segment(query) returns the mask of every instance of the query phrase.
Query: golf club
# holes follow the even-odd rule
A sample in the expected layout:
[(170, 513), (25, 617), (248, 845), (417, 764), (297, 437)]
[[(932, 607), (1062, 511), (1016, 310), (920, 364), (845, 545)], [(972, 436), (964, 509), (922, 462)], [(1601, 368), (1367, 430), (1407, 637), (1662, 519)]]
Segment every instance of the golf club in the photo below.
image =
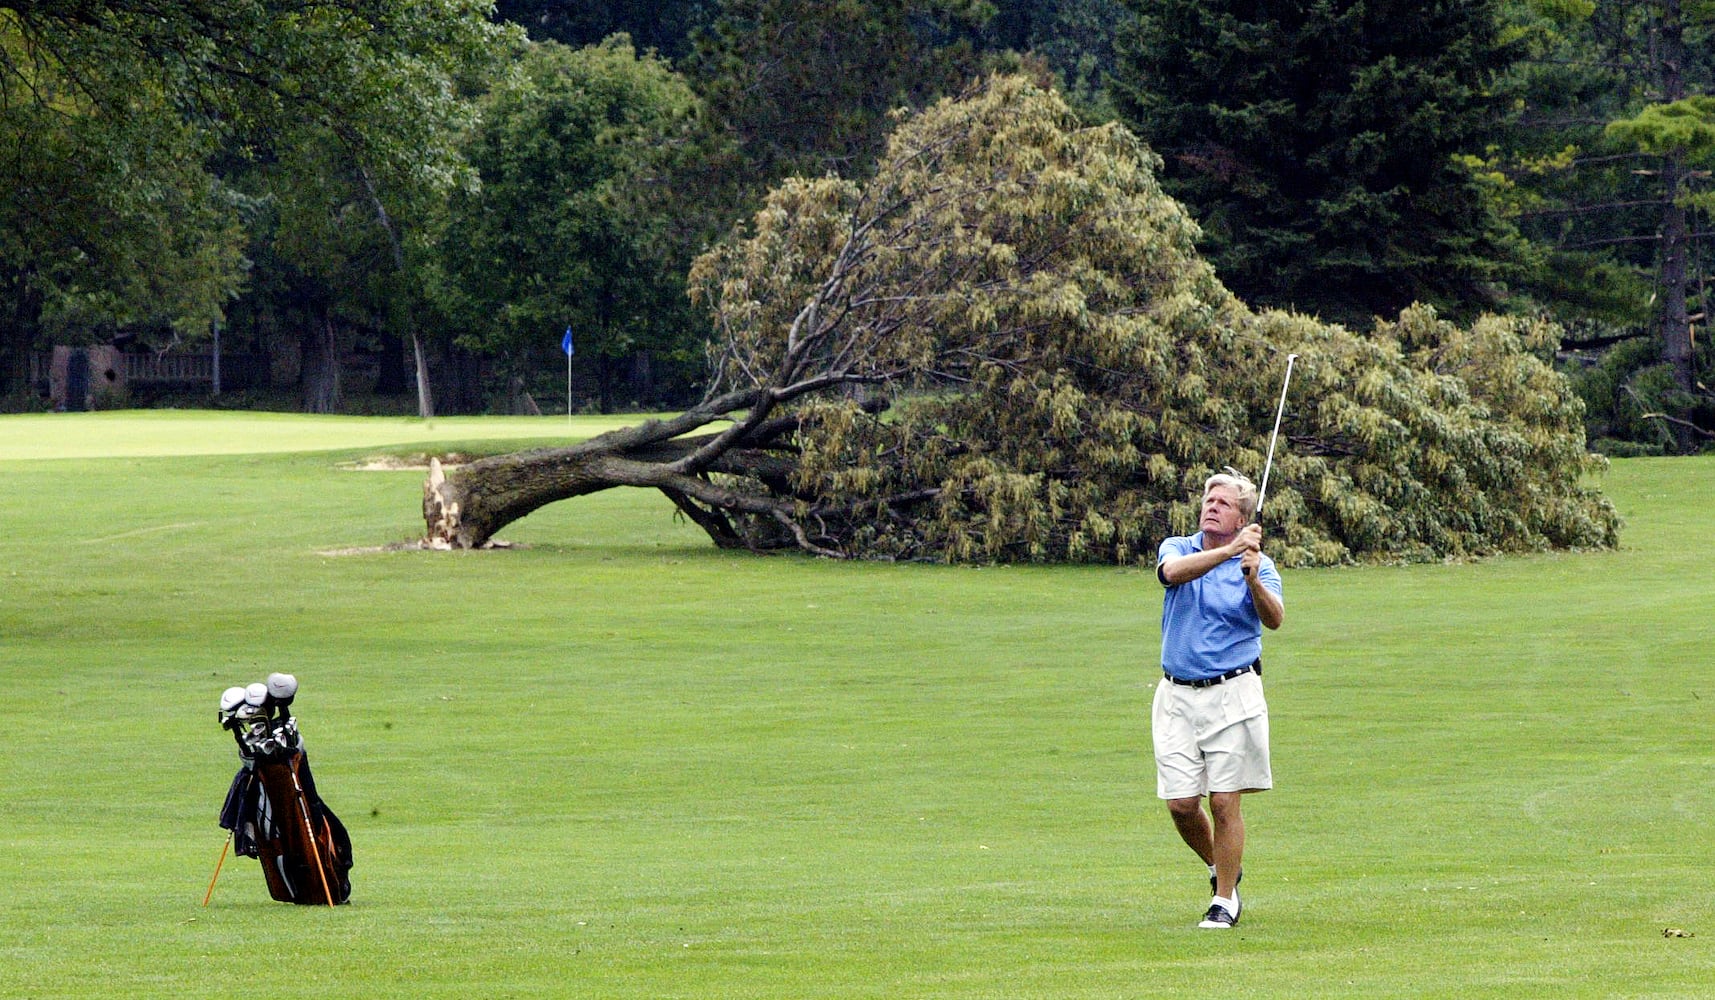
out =
[[(1259, 522), (1267, 492), (1268, 481), (1285, 404), (1293, 366), (1298, 354), (1289, 353), (1287, 366), (1271, 437), (1261, 484), (1259, 488), (1258, 499), (1253, 518), (1253, 523)], [(1244, 574), (1249, 576), (1249, 569), (1244, 569)]]
[(1285, 374), (1265, 465), (1265, 469), (1259, 491), (1258, 502), (1253, 520), (1259, 521), (1266, 495), (1275, 447), (1284, 411), (1288, 388), (1294, 363), (1298, 355), (1289, 352), (1287, 369)]
[(269, 675), (265, 684), (271, 705), (279, 707), (281, 720), (290, 719), (290, 706), (295, 696), (298, 686), (296, 678), (290, 674), (276, 672)]
[(243, 686), (234, 686), (226, 689), (220, 697), (220, 708), (223, 718), (230, 715), (241, 704), (245, 702), (246, 690)]
[(278, 901), (336, 905), (349, 899), (350, 840), (342, 824), (317, 794), (297, 721), (290, 710), (300, 685), (294, 675), (274, 671), (264, 681), (225, 689), (220, 697), (220, 725), (232, 733), (238, 746), (241, 769), (234, 777), (221, 812), (220, 826), (230, 832), (205, 891), (203, 906), (208, 905), (228, 852), (261, 860), (270, 895)]

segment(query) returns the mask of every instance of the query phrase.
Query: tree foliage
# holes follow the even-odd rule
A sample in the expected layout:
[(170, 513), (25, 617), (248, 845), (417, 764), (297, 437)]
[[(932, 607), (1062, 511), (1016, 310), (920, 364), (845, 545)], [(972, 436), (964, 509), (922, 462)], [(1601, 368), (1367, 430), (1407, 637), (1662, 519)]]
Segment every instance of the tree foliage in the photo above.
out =
[[(697, 100), (683, 80), (654, 55), (639, 55), (621, 34), (597, 45), (574, 50), (551, 42), (530, 44), (510, 76), (482, 101), (483, 118), (466, 148), (482, 183), (455, 195), (440, 249), (441, 297), (463, 327), (462, 343), (510, 359), (513, 366), (557, 352), (562, 329), (573, 329), (577, 358), (594, 359), (602, 374), (610, 363), (644, 350), (664, 358), (697, 351), (685, 338), (697, 328), (684, 297), (684, 275), (692, 250), (679, 244), (668, 208), (671, 177), (692, 155)], [(604, 410), (612, 403), (603, 378)]]
[(720, 0), (718, 17), (694, 36), (695, 48), (686, 65), (688, 74), (708, 105), (711, 120), (732, 135), (746, 175), (766, 185), (790, 174), (814, 176), (831, 171), (853, 176), (862, 172), (882, 147), (890, 111), (960, 88), (976, 65), (969, 44), (961, 37), (988, 12), (977, 0)]
[(1715, 397), (1697, 386), (1715, 373), (1715, 355), (1693, 328), (1708, 311), (1707, 274), (1712, 262), (1710, 174), (1715, 115), (1709, 92), (1715, 81), (1715, 5), (1667, 0), (1631, 3), (1590, 0), (1561, 3), (1520, 0), (1509, 5), (1509, 20), (1530, 55), (1513, 74), (1522, 109), (1514, 126), (1482, 165), (1523, 233), (1544, 248), (1543, 265), (1519, 288), (1568, 324), (1572, 345), (1589, 349), (1633, 337), (1648, 338), (1648, 348), (1626, 347), (1602, 359), (1579, 383), (1590, 388), (1590, 427), (1605, 450), (1689, 450), (1715, 436)]
[(574, 48), (597, 44), (615, 34), (628, 34), (641, 51), (653, 51), (667, 59), (680, 59), (690, 51), (692, 31), (712, 16), (718, 0), (496, 0), (495, 16), (527, 28), (531, 40), (554, 41)]
[[(274, 0), (101, 0), (43, 0), (0, 10), (0, 133), (15, 156), (6, 166), (9, 202), (22, 210), (0, 217), (0, 266), (19, 303), (0, 330), (0, 351), (13, 360), (32, 348), (59, 307), (79, 309), (82, 323), (121, 323), (143, 314), (200, 326), (237, 290), (243, 263), (233, 194), (226, 182), (235, 163), (283, 163), (306, 144), (330, 144), (339, 155), (303, 159), (352, 167), (367, 180), (355, 203), (373, 219), (385, 203), (396, 216), (416, 191), (445, 191), (462, 170), (449, 137), (464, 112), (455, 85), (507, 31), (488, 22), (484, 0), (344, 0), (340, 2), (281, 3)], [(155, 266), (167, 282), (137, 280)], [(15, 368), (0, 371), (0, 391)]]
[[(51, 32), (33, 10), (0, 9), (0, 149), (0, 280), (5, 305), (0, 312), (0, 396), (17, 387), (25, 376), (27, 353), (49, 332), (65, 342), (83, 342), (122, 323), (158, 323), (187, 327), (206, 322), (242, 278), (242, 238), (237, 225), (238, 199), (215, 183), (203, 169), (212, 143), (175, 113), (175, 96), (160, 79), (133, 63), (107, 62), (102, 48)], [(122, 110), (107, 103), (119, 91), (126, 96)]]
[(1503, 108), (1493, 80), (1515, 55), (1498, 35), (1494, 0), (1437, 0), (1427, 3), (1386, 0), (1324, 0), (1269, 4), (1199, 0), (1127, 0), (1139, 17), (1123, 38), (1114, 72), (1115, 99), (1122, 116), (1164, 159), (1166, 189), (1192, 208), (1205, 229), (1205, 249), (1225, 281), (1246, 300), (1363, 324), (1421, 300), (1463, 317), (1494, 298), (1490, 285), (1515, 270), (1522, 252), (1481, 187), (1454, 155), (1481, 151)]
[(1108, 91), (1108, 75), (1115, 63), (1115, 42), (1135, 15), (1122, 0), (996, 0), (994, 15), (984, 27), (984, 36), (991, 46), (1029, 54), (1044, 61), (1059, 79), (1058, 88), (1072, 105), (1094, 120), (1110, 120), (1116, 117)]
[[(1160, 161), (1119, 124), (1087, 128), (1058, 96), (1017, 77), (998, 77), (960, 100), (945, 100), (899, 123), (873, 178), (788, 179), (773, 190), (748, 231), (697, 260), (692, 290), (714, 310), (720, 330), (709, 399), (671, 421), (635, 427), (571, 448), (479, 462), (430, 488), (425, 516), (445, 544), (482, 544), (502, 523), (548, 501), (621, 483), (659, 487), (722, 545), (799, 548), (839, 556), (977, 561), (1144, 561), (1162, 535), (1191, 529), (1200, 481), (1225, 463), (1259, 473), (1287, 352), (1301, 355), (1268, 505), (1273, 551), (1288, 564), (1328, 563), (1357, 558), (1431, 558), (1543, 547), (1613, 544), (1618, 523), (1610, 506), (1581, 482), (1594, 460), (1584, 453), (1577, 398), (1540, 356), (1553, 333), (1546, 325), (1491, 318), (1461, 328), (1420, 307), (1364, 337), (1298, 315), (1252, 311), (1226, 290), (1194, 248), (1198, 227), (1156, 180)], [(723, 429), (698, 437), (679, 436), (709, 424)]]

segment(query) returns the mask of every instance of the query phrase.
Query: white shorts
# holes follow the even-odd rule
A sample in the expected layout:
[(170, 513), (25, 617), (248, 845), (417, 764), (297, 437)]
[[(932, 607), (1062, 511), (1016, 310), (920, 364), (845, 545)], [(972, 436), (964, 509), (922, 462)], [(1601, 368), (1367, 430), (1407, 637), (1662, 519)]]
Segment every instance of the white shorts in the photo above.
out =
[(1208, 793), (1261, 790), (1272, 788), (1267, 708), (1260, 675), (1251, 672), (1214, 686), (1195, 688), (1162, 678), (1155, 692), (1152, 709), (1152, 733), (1158, 780), (1158, 796), (1165, 800), (1200, 797)]

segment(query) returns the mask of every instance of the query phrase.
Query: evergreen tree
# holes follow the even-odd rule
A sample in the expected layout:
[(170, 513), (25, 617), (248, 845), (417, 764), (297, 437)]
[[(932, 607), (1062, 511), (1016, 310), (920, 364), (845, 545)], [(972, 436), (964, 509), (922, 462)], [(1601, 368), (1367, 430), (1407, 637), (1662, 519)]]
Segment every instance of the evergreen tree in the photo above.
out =
[(1166, 160), (1164, 186), (1192, 209), (1204, 229), (1202, 246), (1224, 281), (1246, 300), (1359, 324), (1423, 300), (1454, 316), (1465, 316), (1493, 300), (1492, 283), (1511, 274), (1523, 251), (1471, 170), (1454, 159), (1459, 152), (1481, 152), (1504, 107), (1493, 81), (1516, 55), (1499, 34), (1494, 0), (1301, 0), (1260, 4), (1254, 0), (1126, 0), (1139, 17), (1121, 38), (1112, 87), (1119, 114)]
[(1058, 79), (1058, 87), (1070, 103), (1092, 121), (1109, 121), (1115, 117), (1108, 94), (1107, 78), (1113, 64), (1116, 38), (1133, 15), (1121, 0), (996, 0), (993, 15), (984, 26), (983, 37), (986, 47), (1025, 53), (1045, 63)]
[(1715, 156), (1715, 3), (1674, 0), (1518, 0), (1508, 5), (1508, 17), (1530, 52), (1514, 73), (1522, 111), (1500, 148), (1482, 164), (1523, 232), (1543, 249), (1543, 264), (1521, 288), (1569, 328), (1568, 347), (1605, 352), (1599, 363), (1578, 372), (1580, 390), (1589, 405), (1590, 433), (1605, 450), (1621, 453), (1691, 450), (1715, 437), (1715, 397), (1704, 388), (1715, 374), (1715, 354), (1697, 331), (1708, 311), (1707, 276), (1715, 259), (1710, 219), (1715, 216), (1715, 190), (1708, 178)]
[(1644, 99), (1640, 80), (1616, 47), (1629, 32), (1588, 0), (1509, 0), (1504, 16), (1525, 54), (1509, 72), (1508, 88), (1519, 106), (1488, 155), (1468, 160), (1490, 183), (1505, 213), (1538, 249), (1539, 263), (1514, 286), (1533, 305), (1550, 311), (1575, 343), (1591, 341), (1646, 321), (1651, 290), (1638, 265), (1653, 255), (1640, 237), (1655, 230), (1651, 215), (1660, 215), (1640, 170), (1647, 167), (1643, 154), (1603, 135), (1605, 124), (1636, 109)]
[(918, 105), (963, 86), (974, 73), (975, 58), (964, 29), (978, 23), (988, 10), (971, 0), (720, 0), (719, 13), (709, 28), (696, 32), (686, 71), (707, 105), (712, 127), (732, 137), (738, 158), (730, 174), (743, 179), (745, 191), (759, 193), (773, 182), (790, 175), (817, 176), (831, 171), (850, 177), (867, 172), (880, 150), (892, 110)]

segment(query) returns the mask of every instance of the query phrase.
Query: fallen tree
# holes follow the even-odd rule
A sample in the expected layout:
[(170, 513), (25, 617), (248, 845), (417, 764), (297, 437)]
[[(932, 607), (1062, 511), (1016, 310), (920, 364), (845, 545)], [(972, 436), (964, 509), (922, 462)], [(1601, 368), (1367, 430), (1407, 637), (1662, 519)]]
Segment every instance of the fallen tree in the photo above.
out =
[(620, 485), (658, 488), (721, 547), (794, 548), (834, 557), (1131, 562), (1148, 558), (1162, 535), (1191, 529), (1195, 495), (1204, 477), (1224, 464), (1259, 473), (1287, 352), (1300, 354), (1267, 509), (1272, 552), (1286, 563), (1332, 563), (1360, 557), (1422, 559), (1524, 549), (1615, 544), (1618, 517), (1585, 479), (1601, 462), (1585, 452), (1578, 399), (1545, 361), (1557, 334), (1545, 324), (1491, 317), (1460, 329), (1418, 307), (1362, 336), (1300, 316), (1252, 312), (1228, 292), (1193, 248), (1197, 226), (1155, 183), (1157, 159), (1120, 126), (1083, 127), (1057, 96), (1006, 76), (903, 120), (870, 181), (788, 179), (772, 192), (747, 233), (709, 251), (694, 264), (690, 284), (718, 321), (708, 397), (678, 416), (614, 431), (577, 445), (486, 458), (449, 474), (433, 468), (423, 496), (429, 544), (468, 549), (541, 505)]

